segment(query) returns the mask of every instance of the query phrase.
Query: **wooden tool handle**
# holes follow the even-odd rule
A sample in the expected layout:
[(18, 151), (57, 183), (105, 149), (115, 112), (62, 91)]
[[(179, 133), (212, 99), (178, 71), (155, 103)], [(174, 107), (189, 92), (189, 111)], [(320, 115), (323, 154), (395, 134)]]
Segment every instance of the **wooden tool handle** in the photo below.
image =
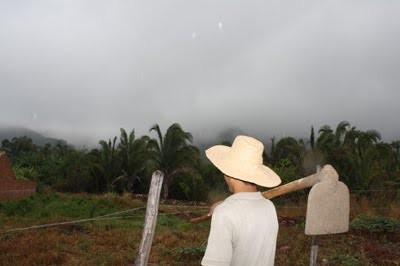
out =
[(305, 188), (312, 187), (312, 186), (320, 181), (320, 177), (321, 176), (316, 173), (311, 175), (291, 182), (281, 186), (262, 192), (262, 194), (265, 198), (270, 199), (286, 194), (300, 190)]
[[(325, 165), (321, 171), (317, 173), (308, 176), (291, 182), (281, 186), (262, 192), (262, 194), (265, 198), (270, 199), (286, 194), (306, 188), (311, 187), (323, 179), (325, 175), (329, 175), (329, 177), (337, 177), (337, 173), (334, 168), (330, 165)], [(202, 222), (211, 219), (211, 216), (205, 215), (200, 217), (191, 219), (190, 222), (193, 223)]]
[(197, 223), (209, 220), (210, 218), (211, 220), (211, 216), (206, 215), (196, 218), (194, 218), (189, 221), (192, 223)]

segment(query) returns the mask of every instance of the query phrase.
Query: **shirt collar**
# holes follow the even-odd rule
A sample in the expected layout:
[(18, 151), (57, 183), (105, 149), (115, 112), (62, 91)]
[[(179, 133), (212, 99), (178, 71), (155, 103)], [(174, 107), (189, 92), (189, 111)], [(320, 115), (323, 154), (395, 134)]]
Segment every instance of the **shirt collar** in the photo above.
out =
[(237, 192), (239, 193), (235, 193), (228, 197), (227, 199), (242, 199), (253, 200), (257, 200), (263, 198), (261, 192)]

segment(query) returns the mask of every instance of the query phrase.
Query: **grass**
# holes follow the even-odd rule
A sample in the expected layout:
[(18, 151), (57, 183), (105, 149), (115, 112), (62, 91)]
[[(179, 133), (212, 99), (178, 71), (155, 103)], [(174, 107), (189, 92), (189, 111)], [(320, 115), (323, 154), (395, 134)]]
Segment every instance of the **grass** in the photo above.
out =
[(0, 203), (0, 209), (5, 216), (3, 214), (3, 218), (12, 216), (16, 217), (39, 218), (45, 217), (46, 218), (60, 217), (77, 218), (85, 218), (103, 215), (129, 207), (142, 206), (142, 203), (138, 201), (131, 201), (129, 204), (122, 200), (116, 195), (111, 196), (107, 194), (104, 196), (93, 197), (85, 196), (71, 196), (54, 193), (49, 194), (41, 194), (18, 201), (12, 201)]
[[(95, 221), (34, 230), (0, 234), (0, 265), (127, 265), (132, 264), (138, 251), (144, 218), (144, 209), (133, 213), (120, 214), (135, 217), (113, 220)], [(351, 228), (348, 233), (321, 236), (318, 257), (318, 265), (398, 265), (400, 260), (399, 204), (395, 202), (386, 203), (387, 209), (377, 209), (375, 200), (356, 197), (351, 198)], [(14, 228), (58, 221), (64, 221), (94, 217), (132, 208), (145, 206), (145, 202), (133, 199), (127, 194), (120, 196), (113, 194), (90, 196), (85, 194), (73, 195), (55, 193), (51, 194), (39, 194), (24, 200), (0, 203), (0, 231)], [(199, 265), (204, 252), (209, 231), (210, 222), (191, 224), (187, 220), (206, 212), (207, 208), (199, 206), (189, 206), (163, 203), (160, 208), (156, 231), (149, 260), (149, 265)], [(304, 218), (306, 207), (306, 197), (302, 197), (298, 200), (293, 199), (275, 201), (280, 223), (276, 254), (276, 265), (309, 265), (311, 237), (304, 234)]]

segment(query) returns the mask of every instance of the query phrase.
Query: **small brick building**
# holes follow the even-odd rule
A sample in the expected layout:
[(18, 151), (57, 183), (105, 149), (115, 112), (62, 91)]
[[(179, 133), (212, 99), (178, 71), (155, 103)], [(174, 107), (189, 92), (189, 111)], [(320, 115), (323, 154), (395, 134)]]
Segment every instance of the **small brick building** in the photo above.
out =
[(36, 183), (32, 181), (21, 180), (17, 180), (12, 170), (11, 162), (7, 156), (5, 152), (0, 152), (0, 201), (20, 199), (31, 196), (36, 193)]

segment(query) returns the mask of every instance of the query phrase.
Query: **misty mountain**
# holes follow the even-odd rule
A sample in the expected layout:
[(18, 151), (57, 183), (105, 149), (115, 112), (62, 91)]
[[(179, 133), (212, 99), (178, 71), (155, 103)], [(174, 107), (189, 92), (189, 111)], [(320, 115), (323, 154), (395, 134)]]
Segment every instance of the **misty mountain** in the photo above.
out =
[(19, 127), (0, 127), (0, 142), (4, 140), (5, 139), (7, 139), (11, 141), (15, 137), (21, 137), (26, 136), (31, 139), (34, 144), (38, 146), (43, 146), (48, 143), (49, 143), (53, 146), (58, 145), (56, 144), (60, 143), (64, 145), (68, 145), (68, 144), (65, 140), (43, 136), (43, 135), (37, 132), (27, 128)]

